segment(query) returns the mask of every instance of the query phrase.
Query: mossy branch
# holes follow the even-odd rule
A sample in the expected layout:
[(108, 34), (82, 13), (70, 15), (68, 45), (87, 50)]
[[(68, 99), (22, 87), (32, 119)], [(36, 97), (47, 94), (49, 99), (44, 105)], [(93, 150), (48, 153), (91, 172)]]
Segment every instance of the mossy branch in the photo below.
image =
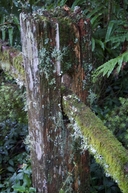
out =
[(116, 138), (112, 133), (112, 132), (105, 127), (100, 119), (93, 113), (89, 107), (88, 107), (83, 103), (74, 95), (63, 96), (63, 105), (64, 111), (68, 116), (72, 123), (75, 131), (75, 135), (78, 135), (82, 137), (84, 147), (89, 150), (91, 154), (95, 157), (96, 161), (104, 168), (106, 174), (111, 176), (119, 186), (123, 193), (127, 193), (128, 191), (128, 175), (127, 171), (128, 163), (128, 155), (126, 150), (122, 145)]
[(0, 68), (1, 68), (10, 75), (16, 80), (17, 80), (17, 83), (22, 85), (25, 84), (25, 74), (23, 64), (23, 60), (22, 53), (19, 51), (13, 48), (8, 46), (6, 42), (3, 42), (1, 39), (0, 42)]

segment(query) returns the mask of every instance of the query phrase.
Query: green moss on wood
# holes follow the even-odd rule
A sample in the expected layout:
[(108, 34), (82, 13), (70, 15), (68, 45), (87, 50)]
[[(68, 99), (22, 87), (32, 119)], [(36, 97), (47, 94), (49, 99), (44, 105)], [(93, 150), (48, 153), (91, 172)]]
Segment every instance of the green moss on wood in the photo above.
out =
[(110, 175), (118, 184), (123, 193), (127, 193), (128, 191), (128, 175), (125, 171), (125, 169), (124, 169), (128, 162), (128, 159), (127, 152), (120, 142), (116, 139), (112, 132), (105, 127), (100, 119), (83, 103), (79, 101), (76, 96), (70, 95), (66, 97), (65, 96), (63, 101), (64, 111), (72, 121), (76, 133), (82, 137), (84, 141), (84, 146), (89, 149), (90, 153), (93, 154), (97, 162), (102, 165), (107, 175)]
[(21, 53), (13, 48), (9, 47), (5, 42), (0, 41), (0, 67), (9, 74), (15, 79), (19, 82), (17, 83), (25, 84), (25, 73), (23, 65), (23, 62), (22, 53)]

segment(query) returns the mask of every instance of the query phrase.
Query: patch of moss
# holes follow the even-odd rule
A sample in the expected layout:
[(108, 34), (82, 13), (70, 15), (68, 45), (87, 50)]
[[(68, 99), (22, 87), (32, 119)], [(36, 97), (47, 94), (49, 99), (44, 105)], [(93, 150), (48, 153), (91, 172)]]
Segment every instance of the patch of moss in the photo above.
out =
[(24, 68), (22, 64), (23, 62), (22, 53), (21, 53), (14, 49), (10, 47), (6, 47), (6, 49), (2, 49), (2, 44), (0, 41), (0, 48), (1, 46), (0, 53), (0, 64), (1, 68), (9, 74), (15, 79), (17, 79), (17, 81), (22, 82), (22, 85), (25, 81), (25, 73)]

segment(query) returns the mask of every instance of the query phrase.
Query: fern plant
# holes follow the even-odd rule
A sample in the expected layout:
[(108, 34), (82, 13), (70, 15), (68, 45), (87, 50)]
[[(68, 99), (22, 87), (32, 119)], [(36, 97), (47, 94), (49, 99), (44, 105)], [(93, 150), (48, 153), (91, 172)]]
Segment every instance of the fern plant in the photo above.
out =
[(115, 68), (115, 72), (117, 75), (120, 71), (123, 63), (124, 65), (127, 61), (128, 63), (128, 51), (125, 52), (117, 57), (113, 59), (112, 59), (100, 66), (96, 69), (93, 75), (93, 77), (94, 83), (99, 76), (105, 76), (105, 74), (108, 78), (113, 71)]
[(92, 49), (93, 55), (94, 67), (98, 68), (95, 73), (93, 77), (99, 77), (99, 75), (101, 75), (109, 77), (117, 65), (116, 73), (119, 73), (121, 69), (123, 62), (127, 62), (127, 57), (128, 37), (128, 31), (127, 33), (128, 25), (127, 20), (128, 12), (127, 8), (128, 4), (128, 2), (124, 0), (123, 5), (122, 5), (120, 1), (108, 0), (103, 0), (99, 2), (96, 0), (94, 0), (88, 3), (87, 2), (86, 0), (86, 8), (84, 11), (86, 17), (90, 19), (91, 27), (92, 25)]

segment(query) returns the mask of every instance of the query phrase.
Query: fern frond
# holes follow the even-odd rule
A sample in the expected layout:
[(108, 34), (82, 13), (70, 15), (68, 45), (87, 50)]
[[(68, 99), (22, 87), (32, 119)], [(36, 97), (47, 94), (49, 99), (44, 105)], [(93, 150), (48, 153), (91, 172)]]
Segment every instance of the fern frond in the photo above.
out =
[(116, 36), (111, 37), (109, 40), (110, 41), (113, 43), (116, 43), (119, 42), (117, 43), (121, 42), (119, 43), (126, 41), (128, 41), (128, 33), (125, 32), (125, 34), (119, 34)]
[(112, 32), (114, 28), (114, 24), (116, 24), (112, 21), (111, 22), (110, 21), (107, 29), (106, 38), (105, 36), (105, 41), (106, 43), (109, 39)]
[[(105, 42), (107, 42), (111, 41), (113, 44), (114, 38), (117, 42), (117, 39), (119, 43), (119, 41), (122, 42), (126, 40), (124, 39), (128, 39), (128, 33), (126, 33), (126, 29), (125, 29), (122, 27), (126, 25), (126, 22), (121, 20), (111, 20), (108, 25), (106, 34), (105, 38)], [(119, 33), (116, 33), (117, 32)]]
[(97, 13), (93, 18), (92, 17), (90, 21), (92, 25), (93, 26), (95, 22), (98, 23), (98, 22), (101, 18), (102, 17), (102, 13)]
[(92, 51), (96, 50), (95, 49), (95, 44), (99, 44), (102, 49), (104, 50), (105, 48), (105, 43), (100, 40), (92, 38)]
[(102, 13), (103, 11), (103, 5), (100, 6), (90, 12), (89, 11), (89, 15), (88, 13), (87, 16), (88, 18), (92, 18), (98, 14), (96, 13)]
[(109, 77), (110, 75), (113, 71), (116, 66), (117, 65), (118, 65), (116, 69), (117, 71), (117, 73), (119, 73), (121, 69), (123, 61), (124, 62), (128, 62), (128, 51), (125, 52), (117, 57), (113, 59), (112, 59), (100, 66), (96, 69), (93, 75), (93, 81), (95, 82), (99, 76), (104, 76), (102, 77), (106, 76)]

